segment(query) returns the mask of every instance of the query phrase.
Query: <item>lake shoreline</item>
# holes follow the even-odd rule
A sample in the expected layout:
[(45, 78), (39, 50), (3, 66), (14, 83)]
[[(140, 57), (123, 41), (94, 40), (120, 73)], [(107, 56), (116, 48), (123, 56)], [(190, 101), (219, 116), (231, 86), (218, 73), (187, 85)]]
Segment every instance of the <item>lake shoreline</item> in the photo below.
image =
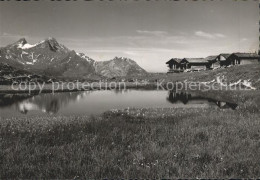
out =
[[(86, 88), (80, 88), (82, 87), (72, 89), (66, 88), (61, 89), (57, 89), (57, 90), (50, 85), (51, 84), (46, 84), (46, 86), (44, 86), (44, 89), (40, 90), (41, 89), (37, 87), (37, 89), (30, 90), (28, 89), (24, 90), (20, 90), (18, 86), (14, 86), (14, 89), (12, 89), (12, 86), (5, 85), (1, 85), (0, 88), (0, 94), (2, 93), (6, 93), (13, 94), (22, 93), (39, 94), (39, 92), (43, 93), (47, 93), (66, 92), (74, 92), (85, 91), (104, 90), (115, 90), (134, 89), (152, 90), (156, 90), (157, 88), (157, 87), (156, 83), (151, 83), (144, 85), (140, 84), (136, 85), (132, 83), (126, 83), (126, 86), (122, 86), (122, 83), (120, 86), (120, 83), (117, 83), (116, 86), (107, 87), (106, 85), (96, 85), (92, 87)], [(16, 91), (15, 89), (19, 89), (17, 90)]]
[[(205, 89), (205, 84), (201, 82), (196, 82), (198, 86), (193, 86), (193, 88), (185, 87), (181, 88), (183, 89), (177, 87), (175, 83), (181, 83), (185, 84), (187, 82), (180, 82), (176, 81), (174, 82), (166, 82), (161, 84), (157, 83), (136, 84), (132, 83), (127, 83), (126, 82), (124, 86), (121, 84), (125, 82), (119, 82), (114, 86), (108, 87), (105, 85), (96, 85), (91, 87), (85, 88), (87, 87), (71, 88), (63, 88), (59, 89), (53, 88), (50, 84), (46, 84), (43, 89), (36, 87), (36, 89), (33, 89), (29, 90), (29, 88), (25, 89), (19, 89), (19, 86), (14, 86), (14, 89), (12, 89), (12, 86), (6, 85), (1, 85), (0, 88), (0, 94), (13, 94), (26, 93), (36, 95), (36, 94), (45, 93), (69, 92), (91, 91), (100, 90), (128, 90), (126, 89), (135, 90), (166, 90), (187, 91), (206, 91), (204, 92), (211, 91), (221, 91), (225, 92), (226, 91), (230, 91), (230, 89), (235, 92), (242, 91), (243, 89), (234, 89), (234, 90), (227, 86), (222, 86), (222, 87), (219, 85), (215, 86), (216, 90), (209, 90)], [(245, 90), (248, 91), (248, 90), (253, 91), (259, 91), (260, 89), (244, 89)], [(167, 83), (171, 83), (169, 87)]]
[(42, 116), (49, 116), (62, 115), (66, 116), (75, 115), (98, 115), (111, 109), (123, 110), (125, 108), (171, 108), (176, 109), (180, 108), (193, 109), (228, 109), (238, 111), (238, 113), (243, 106), (251, 107), (254, 112), (260, 105), (260, 91), (205, 91), (207, 92), (199, 91), (183, 91), (179, 92), (162, 90), (129, 89), (125, 91), (115, 90), (101, 90), (69, 92), (65, 92), (34, 94), (23, 93), (11, 94), (0, 94), (1, 104), (0, 113), (5, 117), (26, 117), (31, 115)]

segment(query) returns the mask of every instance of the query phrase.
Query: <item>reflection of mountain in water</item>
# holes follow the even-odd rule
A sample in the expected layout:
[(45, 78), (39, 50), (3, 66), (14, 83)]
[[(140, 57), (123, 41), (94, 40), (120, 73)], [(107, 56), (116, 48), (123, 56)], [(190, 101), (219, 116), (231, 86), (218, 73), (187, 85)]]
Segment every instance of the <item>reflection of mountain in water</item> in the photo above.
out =
[(195, 103), (199, 101), (201, 102), (208, 103), (212, 103), (216, 105), (220, 108), (222, 109), (226, 109), (230, 108), (234, 110), (236, 109), (238, 105), (236, 103), (223, 101), (218, 100), (210, 98), (199, 96), (198, 95), (184, 92), (177, 93), (172, 91), (169, 91), (169, 95), (167, 99), (170, 102), (174, 104), (176, 104), (179, 102), (180, 102), (186, 105), (186, 104)]
[(0, 94), (0, 107), (6, 107), (11, 106), (16, 103), (19, 102), (20, 102), (33, 96), (26, 94)]
[(16, 107), (21, 113), (25, 114), (29, 111), (36, 110), (48, 113), (49, 114), (54, 114), (58, 112), (60, 108), (66, 106), (69, 102), (76, 101), (77, 101), (86, 96), (89, 92), (75, 92), (71, 93), (64, 93), (46, 94), (42, 94), (35, 96), (32, 97), (32, 98), (25, 100), (21, 102), (16, 103)]

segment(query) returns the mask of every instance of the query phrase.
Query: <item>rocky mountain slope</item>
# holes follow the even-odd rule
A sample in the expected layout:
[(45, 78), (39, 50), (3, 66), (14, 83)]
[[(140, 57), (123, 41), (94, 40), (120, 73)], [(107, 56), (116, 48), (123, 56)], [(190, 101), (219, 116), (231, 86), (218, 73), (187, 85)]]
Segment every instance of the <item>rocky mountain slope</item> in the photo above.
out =
[(53, 38), (49, 38), (42, 41), (33, 45), (30, 44), (23, 38), (16, 42), (0, 49), (0, 63), (2, 63), (17, 69), (32, 73), (33, 74), (44, 75), (49, 77), (66, 79), (95, 79), (103, 77), (103, 76), (108, 77), (125, 76), (133, 74), (140, 75), (146, 73), (137, 63), (132, 60), (125, 58), (119, 58), (117, 57), (109, 61), (96, 62), (92, 59), (82, 53), (77, 53), (73, 50), (69, 49), (63, 45), (57, 42), (57, 40)]
[(144, 69), (143, 69), (134, 61), (130, 59), (122, 57), (115, 57), (114, 59), (107, 61), (102, 61), (96, 62), (94, 63), (95, 71), (103, 76), (108, 77), (123, 77), (121, 76), (143, 75), (147, 73)]
[(27, 82), (31, 81), (36, 82), (45, 82), (49, 80), (50, 80), (50, 78), (46, 76), (42, 75), (33, 74), (25, 70), (18, 69), (9, 65), (5, 63), (0, 63), (0, 85), (4, 85), (11, 84), (14, 82), (22, 82), (20, 81)]
[(49, 38), (42, 41), (33, 45), (27, 43), (27, 41), (23, 38), (18, 41), (12, 44), (0, 49), (0, 62), (5, 63), (13, 67), (33, 72), (50, 76), (61, 77), (69, 77), (73, 78), (77, 77), (86, 78), (91, 77), (96, 75), (96, 73), (93, 64), (95, 61), (83, 54), (78, 54), (74, 51), (70, 50), (63, 45), (59, 44), (54, 38)]

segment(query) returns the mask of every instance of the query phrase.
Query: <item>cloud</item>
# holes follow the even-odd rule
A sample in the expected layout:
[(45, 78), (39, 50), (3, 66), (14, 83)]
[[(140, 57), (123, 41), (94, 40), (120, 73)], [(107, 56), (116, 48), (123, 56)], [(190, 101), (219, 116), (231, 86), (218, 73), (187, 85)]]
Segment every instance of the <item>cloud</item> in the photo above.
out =
[(243, 38), (239, 41), (244, 42), (248, 40), (249, 39), (245, 38)]
[(135, 31), (140, 34), (147, 35), (161, 36), (166, 35), (169, 33), (165, 31), (154, 31), (140, 30)]
[(222, 34), (218, 33), (208, 33), (201, 31), (196, 31), (195, 34), (197, 36), (206, 38), (211, 39), (221, 38), (225, 38), (226, 36)]
[(25, 35), (17, 34), (14, 34), (3, 32), (1, 35), (1, 37), (8, 38), (16, 38), (25, 37), (25, 38), (29, 36)]
[(163, 36), (154, 36), (140, 35), (120, 36), (98, 37), (94, 37), (83, 39), (72, 39), (62, 38), (58, 41), (67, 46), (76, 49), (84, 47), (87, 48), (91, 47), (102, 48), (106, 48), (114, 46), (120, 48), (120, 47), (129, 48), (168, 48), (181, 49), (186, 48), (192, 44), (197, 44), (204, 40), (193, 38), (188, 36), (174, 35), (168, 35), (170, 34)]
[(206, 38), (213, 39), (214, 37), (212, 34), (201, 31), (197, 31), (196, 30), (195, 35), (198, 36)]
[(223, 38), (227, 37), (225, 35), (218, 33), (214, 34), (215, 36), (216, 37)]

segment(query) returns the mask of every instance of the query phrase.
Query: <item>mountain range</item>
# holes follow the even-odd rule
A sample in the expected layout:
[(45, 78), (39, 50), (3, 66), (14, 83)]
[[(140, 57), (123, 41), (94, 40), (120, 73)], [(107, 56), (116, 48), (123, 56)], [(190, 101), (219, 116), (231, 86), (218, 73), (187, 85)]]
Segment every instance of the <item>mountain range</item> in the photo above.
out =
[(121, 57), (122, 58), (116, 57), (112, 60), (106, 61), (96, 61), (82, 53), (77, 53), (73, 50), (69, 49), (63, 45), (57, 42), (56, 38), (48, 38), (33, 45), (28, 43), (24, 37), (16, 42), (5, 47), (0, 48), (0, 64), (7, 66), (14, 69), (14, 71), (23, 71), (23, 75), (26, 71), (27, 73), (39, 75), (46, 76), (59, 79), (59, 78), (78, 79), (87, 79), (108, 78), (121, 76), (136, 75), (142, 75), (147, 72), (139, 66), (136, 62), (130, 59)]
[(122, 77), (136, 75), (143, 75), (147, 72), (139, 66), (136, 62), (130, 59), (122, 57), (115, 57), (114, 59), (107, 61), (97, 61), (94, 63), (95, 71), (103, 76), (112, 78), (113, 77)]

